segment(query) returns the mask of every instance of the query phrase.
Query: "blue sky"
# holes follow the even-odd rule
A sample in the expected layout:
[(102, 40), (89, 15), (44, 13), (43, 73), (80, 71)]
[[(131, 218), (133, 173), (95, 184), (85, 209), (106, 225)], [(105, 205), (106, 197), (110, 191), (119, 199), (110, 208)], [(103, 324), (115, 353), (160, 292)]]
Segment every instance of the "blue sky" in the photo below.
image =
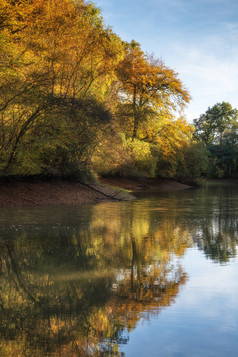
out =
[(185, 111), (188, 120), (191, 121), (206, 111), (208, 107), (222, 101), (229, 101), (233, 107), (238, 108), (238, 0), (93, 0), (94, 4), (101, 9), (106, 24), (111, 26), (116, 33), (124, 40), (129, 41), (133, 39), (140, 43), (142, 48), (145, 52), (152, 53), (163, 60), (165, 64), (179, 73), (179, 77), (192, 96), (192, 100)]

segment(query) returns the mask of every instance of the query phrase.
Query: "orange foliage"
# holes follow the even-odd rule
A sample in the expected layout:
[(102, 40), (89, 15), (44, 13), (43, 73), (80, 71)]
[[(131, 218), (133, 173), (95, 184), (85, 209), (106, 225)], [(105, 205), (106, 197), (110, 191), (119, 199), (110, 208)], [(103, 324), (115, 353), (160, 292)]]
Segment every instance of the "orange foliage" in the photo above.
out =
[(123, 91), (128, 95), (127, 100), (132, 103), (134, 125), (132, 137), (135, 138), (138, 134), (139, 125), (146, 120), (146, 113), (149, 113), (155, 116), (160, 112), (169, 113), (178, 106), (182, 108), (185, 104), (189, 102), (190, 98), (188, 91), (184, 89), (182, 83), (178, 78), (178, 74), (171, 69), (165, 66), (162, 61), (156, 60), (148, 56), (138, 47), (131, 46), (127, 51), (125, 57), (119, 64), (117, 70), (118, 79), (121, 81)]

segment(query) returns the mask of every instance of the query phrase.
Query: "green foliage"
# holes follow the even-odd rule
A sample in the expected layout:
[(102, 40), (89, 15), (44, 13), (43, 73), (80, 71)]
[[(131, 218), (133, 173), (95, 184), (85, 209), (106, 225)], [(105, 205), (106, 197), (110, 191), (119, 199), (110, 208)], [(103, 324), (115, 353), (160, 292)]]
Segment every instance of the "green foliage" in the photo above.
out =
[(194, 121), (195, 127), (195, 131), (194, 136), (196, 140), (203, 142), (206, 146), (209, 153), (209, 165), (208, 176), (214, 178), (225, 178), (235, 176), (237, 175), (238, 157), (238, 150), (237, 131), (238, 125), (237, 121), (238, 117), (238, 110), (233, 108), (228, 102), (222, 102), (215, 105), (207, 110), (205, 114), (201, 115), (200, 118)]
[(105, 139), (102, 145), (98, 147), (98, 151), (94, 153), (92, 161), (92, 169), (102, 176), (115, 175), (129, 177), (148, 176), (152, 177), (155, 176), (156, 164), (157, 159), (152, 154), (150, 144), (136, 139), (127, 138), (123, 135), (118, 136), (112, 135), (105, 143)]
[(198, 178), (207, 174), (208, 166), (209, 162), (207, 149), (201, 144), (193, 144), (187, 148), (184, 153), (185, 168), (185, 172), (183, 173), (182, 177), (194, 178)]
[(158, 155), (157, 162), (157, 168), (156, 172), (158, 177), (165, 178), (173, 178), (176, 176), (177, 166), (177, 161), (175, 157), (171, 158), (172, 157), (167, 158), (160, 155)]
[(237, 137), (236, 133), (229, 134), (224, 137), (223, 145), (209, 145), (208, 148), (210, 155), (210, 162), (208, 175), (212, 178), (223, 178), (232, 177), (237, 175), (238, 163), (238, 149), (237, 140), (234, 140), (235, 135)]
[(221, 145), (223, 139), (223, 135), (227, 132), (231, 131), (233, 126), (236, 124), (238, 116), (238, 109), (233, 109), (230, 104), (226, 102), (221, 102), (223, 103), (218, 103), (212, 107), (209, 107), (205, 114), (202, 114), (199, 118), (194, 120), (195, 131), (194, 136), (197, 140), (201, 140), (205, 144), (220, 143)]
[(131, 140), (133, 139), (127, 139), (124, 144), (126, 149), (130, 152), (131, 156), (131, 164), (135, 167), (138, 172), (143, 173), (144, 176), (155, 176), (156, 164), (156, 158), (152, 156), (151, 148), (150, 144), (146, 142), (141, 141), (137, 139)]
[(209, 158), (209, 153), (203, 144), (197, 143), (199, 144), (192, 144), (186, 147), (180, 148), (173, 157), (165, 158), (159, 158), (158, 163), (157, 171), (161, 177), (171, 178), (175, 178), (181, 181), (186, 182), (193, 183), (194, 180), (206, 175), (208, 170)]

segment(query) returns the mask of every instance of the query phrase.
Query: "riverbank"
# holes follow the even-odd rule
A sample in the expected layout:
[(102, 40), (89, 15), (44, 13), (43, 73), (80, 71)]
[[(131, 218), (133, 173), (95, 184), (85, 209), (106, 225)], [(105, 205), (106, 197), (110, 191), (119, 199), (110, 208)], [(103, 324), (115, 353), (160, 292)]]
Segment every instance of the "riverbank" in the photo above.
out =
[(184, 189), (190, 187), (171, 180), (159, 180), (147, 179), (138, 181), (124, 178), (109, 178), (105, 179), (100, 179), (99, 184), (85, 185), (78, 182), (54, 180), (46, 181), (36, 180), (38, 181), (23, 181), (1, 182), (0, 185), (0, 207), (26, 207), (41, 206), (74, 205), (94, 203), (105, 201), (110, 201), (131, 200), (135, 198), (133, 194), (134, 193), (146, 190), (147, 191), (155, 191), (159, 192), (172, 191)]
[(164, 179), (146, 178), (142, 178), (137, 180), (128, 178), (114, 177), (109, 178), (104, 178), (100, 179), (100, 182), (106, 185), (113, 186), (127, 190), (131, 191), (134, 195), (138, 192), (146, 191), (151, 192), (149, 191), (160, 192), (167, 192), (183, 190), (192, 187), (187, 185), (180, 183), (171, 179)]

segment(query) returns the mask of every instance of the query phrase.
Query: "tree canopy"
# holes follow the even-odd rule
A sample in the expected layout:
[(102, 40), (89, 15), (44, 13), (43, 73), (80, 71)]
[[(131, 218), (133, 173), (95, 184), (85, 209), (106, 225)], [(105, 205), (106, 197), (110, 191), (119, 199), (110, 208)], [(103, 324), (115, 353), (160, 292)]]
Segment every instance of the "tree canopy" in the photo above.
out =
[(210, 166), (209, 175), (213, 177), (220, 177), (218, 178), (230, 177), (237, 173), (238, 155), (237, 156), (238, 148), (237, 144), (238, 114), (238, 110), (233, 108), (229, 102), (225, 102), (215, 104), (213, 107), (209, 107), (207, 111), (198, 118), (194, 120), (194, 128), (195, 126), (194, 138), (204, 144), (208, 150), (210, 159)]
[(233, 126), (235, 126), (237, 122), (238, 116), (238, 110), (232, 108), (231, 104), (227, 102), (221, 102), (223, 103), (218, 103), (213, 106), (208, 108), (206, 112), (199, 117), (199, 118), (194, 120), (195, 132), (195, 137), (200, 140), (206, 144), (217, 143), (222, 144), (224, 134), (227, 132), (232, 131)]
[[(98, 174), (106, 174), (164, 176), (176, 177), (187, 165), (185, 152), (192, 143), (193, 126), (188, 123), (182, 113), (184, 106), (190, 101), (190, 96), (176, 72), (158, 59), (144, 52), (136, 41), (125, 42), (105, 24), (99, 9), (84, 0), (21, 0), (17, 1), (1, 0), (0, 15), (0, 169), (0, 175), (36, 175), (77, 176), (82, 170), (92, 170)], [(172, 169), (164, 170), (165, 165)]]
[(173, 110), (175, 110), (177, 105), (181, 107), (186, 103), (188, 103), (190, 98), (186, 89), (184, 89), (182, 84), (173, 70), (165, 66), (162, 61), (157, 60), (147, 55), (141, 50), (139, 46), (135, 47), (132, 43), (127, 49), (124, 57), (117, 67), (117, 74), (122, 86), (122, 91), (125, 96), (124, 99), (126, 104), (131, 106), (132, 110), (132, 116), (133, 120), (132, 127), (132, 137), (137, 138), (140, 123), (147, 122), (150, 127), (150, 119), (164, 113), (169, 113)]

